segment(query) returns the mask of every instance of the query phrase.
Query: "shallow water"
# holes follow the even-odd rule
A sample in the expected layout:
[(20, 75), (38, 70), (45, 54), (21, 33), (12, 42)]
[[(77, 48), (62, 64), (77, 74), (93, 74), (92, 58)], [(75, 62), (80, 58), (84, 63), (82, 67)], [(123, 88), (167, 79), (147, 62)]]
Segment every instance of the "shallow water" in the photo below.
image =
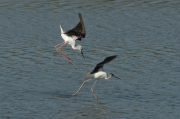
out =
[[(149, 118), (158, 119), (176, 119), (180, 118), (179, 109), (180, 111), (180, 97), (179, 93), (180, 89), (180, 29), (180, 0), (140, 0), (136, 1), (132, 0), (102, 0), (86, 1), (82, 0), (70, 1), (44, 0), (43, 2), (39, 0), (31, 0), (27, 1), (19, 0), (2, 0), (0, 3), (0, 65), (0, 118), (5, 119), (13, 118), (17, 119), (22, 118), (37, 119), (84, 118), (135, 118), (141, 118), (145, 119)], [(81, 42), (77, 41), (77, 45), (82, 45), (86, 59), (83, 59), (79, 51), (73, 50), (68, 44), (61, 49), (73, 60), (71, 65), (55, 50), (54, 46), (63, 41), (60, 34), (59, 24), (61, 24), (64, 30), (66, 31), (74, 27), (79, 21), (78, 12), (81, 12), (85, 24), (87, 36)], [(116, 59), (105, 66), (103, 69), (109, 73), (113, 73), (123, 80), (113, 79), (106, 80), (102, 79), (98, 81), (93, 89), (99, 100), (95, 100), (94, 94), (90, 90), (95, 80), (90, 81), (85, 84), (76, 96), (69, 96), (76, 92), (84, 80), (83, 78), (85, 74), (93, 69), (96, 64), (100, 62), (106, 57), (113, 55), (119, 55)]]

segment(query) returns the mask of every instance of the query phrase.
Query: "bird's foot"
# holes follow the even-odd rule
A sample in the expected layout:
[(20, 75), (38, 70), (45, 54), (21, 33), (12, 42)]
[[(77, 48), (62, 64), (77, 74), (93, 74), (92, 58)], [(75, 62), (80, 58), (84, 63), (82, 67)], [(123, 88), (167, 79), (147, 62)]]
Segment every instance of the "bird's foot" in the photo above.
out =
[(69, 61), (67, 62), (72, 65), (74, 65)]
[(78, 93), (74, 93), (72, 96), (76, 95)]

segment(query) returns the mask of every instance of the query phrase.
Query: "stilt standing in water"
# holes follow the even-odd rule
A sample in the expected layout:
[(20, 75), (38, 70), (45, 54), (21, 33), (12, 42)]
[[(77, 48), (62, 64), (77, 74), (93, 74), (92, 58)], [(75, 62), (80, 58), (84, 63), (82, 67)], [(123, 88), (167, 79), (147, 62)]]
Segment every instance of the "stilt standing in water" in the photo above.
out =
[(117, 55), (113, 56), (111, 56), (104, 59), (104, 61), (100, 62), (102, 63), (97, 64), (93, 71), (92, 72), (88, 72), (84, 77), (85, 80), (80, 87), (77, 92), (72, 95), (73, 96), (77, 94), (84, 84), (85, 82), (89, 81), (94, 78), (96, 79), (96, 80), (91, 89), (91, 90), (93, 93), (97, 101), (98, 99), (95, 94), (93, 90), (93, 88), (95, 85), (97, 81), (98, 80), (103, 78), (107, 80), (111, 78), (112, 77), (114, 77), (119, 79), (121, 79), (115, 76), (113, 75), (115, 74), (110, 73), (108, 76), (107, 73), (103, 71), (99, 71), (100, 68), (103, 68), (104, 64), (105, 64), (111, 61), (117, 57)]

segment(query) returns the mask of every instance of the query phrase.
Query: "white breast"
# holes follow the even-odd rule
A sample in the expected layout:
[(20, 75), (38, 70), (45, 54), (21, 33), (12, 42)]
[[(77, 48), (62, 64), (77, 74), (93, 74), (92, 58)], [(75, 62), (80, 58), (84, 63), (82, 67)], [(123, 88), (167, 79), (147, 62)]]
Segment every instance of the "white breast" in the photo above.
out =
[(99, 79), (104, 78), (108, 77), (107, 76), (106, 72), (100, 71), (99, 72), (94, 74), (94, 78)]
[(75, 44), (75, 40), (78, 38), (75, 36), (71, 36), (73, 37), (68, 36), (65, 34), (61, 34), (61, 35), (65, 42), (71, 45), (74, 45)]

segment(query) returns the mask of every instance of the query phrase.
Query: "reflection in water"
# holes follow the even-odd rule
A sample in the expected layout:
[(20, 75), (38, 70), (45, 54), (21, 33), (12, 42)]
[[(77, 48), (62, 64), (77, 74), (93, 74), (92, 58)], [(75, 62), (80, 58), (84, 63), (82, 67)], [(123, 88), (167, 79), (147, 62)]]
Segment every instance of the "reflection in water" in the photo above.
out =
[(86, 105), (88, 106), (84, 109), (88, 116), (89, 113), (92, 117), (100, 117), (107, 116), (110, 112), (111, 111), (107, 109), (110, 109), (104, 106), (96, 106), (96, 104), (91, 104), (93, 105)]

